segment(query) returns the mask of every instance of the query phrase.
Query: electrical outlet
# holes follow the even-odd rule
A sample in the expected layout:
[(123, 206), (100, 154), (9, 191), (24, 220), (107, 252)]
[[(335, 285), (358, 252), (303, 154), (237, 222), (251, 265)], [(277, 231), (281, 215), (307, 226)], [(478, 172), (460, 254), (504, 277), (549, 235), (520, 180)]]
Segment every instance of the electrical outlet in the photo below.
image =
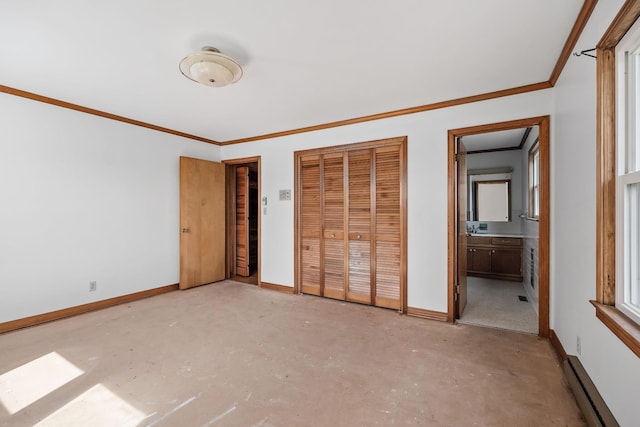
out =
[(577, 336), (576, 343), (576, 351), (578, 355), (581, 355), (581, 337), (579, 336)]
[(291, 190), (289, 189), (285, 189), (287, 190), (279, 190), (279, 200), (291, 200)]
[(89, 291), (92, 292), (97, 290), (97, 282), (95, 281), (90, 281), (89, 284)]

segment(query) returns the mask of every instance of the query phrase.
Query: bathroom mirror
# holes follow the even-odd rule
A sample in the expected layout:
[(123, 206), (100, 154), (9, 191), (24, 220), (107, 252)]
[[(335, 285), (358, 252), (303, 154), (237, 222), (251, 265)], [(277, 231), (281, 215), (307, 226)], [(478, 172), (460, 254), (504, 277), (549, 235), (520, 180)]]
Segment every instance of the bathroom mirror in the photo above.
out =
[(480, 181), (474, 181), (472, 188), (473, 194), (472, 193), (473, 205), (475, 208), (472, 212), (472, 221), (495, 222), (509, 222), (511, 209), (511, 180), (507, 179), (500, 180)]

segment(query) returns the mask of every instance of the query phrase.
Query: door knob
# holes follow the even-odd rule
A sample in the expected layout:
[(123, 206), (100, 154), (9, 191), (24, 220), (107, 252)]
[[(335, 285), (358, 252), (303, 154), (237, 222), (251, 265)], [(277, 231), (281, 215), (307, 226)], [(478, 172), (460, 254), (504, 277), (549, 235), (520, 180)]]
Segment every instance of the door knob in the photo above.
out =
[(332, 232), (331, 237), (334, 238), (335, 236), (334, 232), (333, 234)]
[(361, 235), (359, 234), (357, 234), (356, 238), (359, 239), (361, 239)]
[(182, 233), (188, 233), (190, 231), (189, 228), (182, 228)]

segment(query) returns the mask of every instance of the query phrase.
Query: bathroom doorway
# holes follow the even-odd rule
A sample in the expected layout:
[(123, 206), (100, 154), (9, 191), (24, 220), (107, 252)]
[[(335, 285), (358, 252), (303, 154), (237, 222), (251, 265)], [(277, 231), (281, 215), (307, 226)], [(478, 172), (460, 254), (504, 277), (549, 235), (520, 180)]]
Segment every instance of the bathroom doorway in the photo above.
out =
[[(549, 221), (549, 132), (548, 117), (534, 118), (453, 130), (449, 130), (449, 321), (479, 325), (549, 336), (549, 291), (548, 287)], [(457, 177), (459, 170), (455, 151), (461, 142), (466, 148), (466, 179)], [(466, 203), (457, 203), (459, 197)], [(531, 171), (531, 158), (535, 167)], [(461, 206), (466, 212), (459, 212)]]

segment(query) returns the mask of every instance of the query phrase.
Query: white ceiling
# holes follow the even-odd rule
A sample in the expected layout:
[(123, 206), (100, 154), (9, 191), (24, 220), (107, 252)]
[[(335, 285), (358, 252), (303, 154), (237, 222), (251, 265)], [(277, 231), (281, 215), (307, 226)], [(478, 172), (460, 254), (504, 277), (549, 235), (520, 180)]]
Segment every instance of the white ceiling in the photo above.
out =
[[(310, 2), (291, 0), (181, 0), (114, 0), (104, 1), (68, 0), (5, 0), (0, 3), (0, 84), (207, 138), (224, 141), (326, 123), (547, 81), (581, 8), (583, 0), (327, 0)], [(180, 59), (208, 44), (239, 61), (245, 72), (239, 83), (223, 88), (206, 87), (188, 80), (177, 70)]]
[(515, 129), (500, 131), (479, 134), (468, 136), (462, 138), (466, 151), (494, 150), (504, 148), (518, 147), (522, 141), (522, 140), (527, 128), (521, 128), (519, 129)]

